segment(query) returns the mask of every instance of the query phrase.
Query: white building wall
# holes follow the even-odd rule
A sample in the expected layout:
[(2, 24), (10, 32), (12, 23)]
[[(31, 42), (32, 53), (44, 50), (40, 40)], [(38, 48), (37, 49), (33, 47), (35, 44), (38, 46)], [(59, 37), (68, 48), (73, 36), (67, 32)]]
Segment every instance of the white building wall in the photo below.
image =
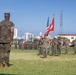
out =
[(24, 34), (26, 41), (27, 41), (31, 40), (35, 38), (35, 35), (31, 33), (27, 33), (29, 32), (25, 33), (25, 36)]
[(17, 38), (18, 34), (18, 31), (15, 27), (14, 32), (14, 39)]
[(58, 35), (58, 37), (64, 37), (69, 39), (70, 41), (71, 42), (76, 39), (76, 35)]
[(29, 33), (25, 33), (25, 36), (26, 40), (29, 40), (31, 36), (31, 34)]

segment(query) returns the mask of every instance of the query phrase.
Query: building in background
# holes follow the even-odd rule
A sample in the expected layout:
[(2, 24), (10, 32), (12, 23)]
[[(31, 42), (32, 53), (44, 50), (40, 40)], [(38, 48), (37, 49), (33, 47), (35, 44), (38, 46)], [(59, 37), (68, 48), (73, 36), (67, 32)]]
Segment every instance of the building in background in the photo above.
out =
[(69, 39), (70, 41), (71, 42), (76, 39), (76, 34), (58, 34), (58, 37), (64, 37)]
[(18, 36), (18, 31), (16, 27), (14, 30), (14, 38), (15, 40)]
[(25, 40), (28, 41), (33, 41), (35, 39), (35, 35), (31, 33), (27, 33), (29, 32), (25, 33), (24, 37), (25, 35)]

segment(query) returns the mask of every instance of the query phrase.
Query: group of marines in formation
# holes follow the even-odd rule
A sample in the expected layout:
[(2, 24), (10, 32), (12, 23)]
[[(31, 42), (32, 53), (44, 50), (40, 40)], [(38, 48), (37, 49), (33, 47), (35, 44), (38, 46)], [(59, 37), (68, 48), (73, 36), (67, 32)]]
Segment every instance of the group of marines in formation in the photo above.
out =
[[(48, 39), (48, 36), (44, 36), (44, 37), (43, 39), (41, 35), (39, 42), (38, 43), (38, 47), (39, 55), (42, 55), (43, 58), (47, 58), (47, 56), (48, 54), (52, 56), (55, 55), (53, 56), (57, 56), (61, 55), (62, 49), (63, 47), (64, 49), (64, 54), (67, 54), (70, 48), (70, 43), (69, 39), (66, 38), (62, 39), (60, 37), (51, 39)], [(76, 39), (72, 42), (73, 46), (74, 54), (76, 54)]]
[[(40, 38), (37, 42), (33, 43), (35, 42), (31, 42), (25, 41), (24, 43), (21, 39), (17, 45), (17, 42), (15, 42), (15, 48), (17, 49), (19, 47), (19, 49), (24, 50), (25, 49), (29, 49), (27, 50), (32, 49), (37, 49), (38, 51), (38, 55), (40, 55), (40, 57), (46, 58), (48, 54), (49, 55), (54, 56), (52, 55), (57, 56), (61, 55), (62, 51), (63, 50), (64, 50), (64, 54), (67, 54), (70, 49), (70, 43), (69, 39), (65, 38), (58, 37), (58, 38), (49, 39), (48, 36), (44, 35), (44, 37), (40, 36)], [(76, 55), (76, 39), (75, 40), (74, 39), (72, 43), (74, 52)], [(17, 46), (18, 44), (18, 47)]]
[(22, 50), (26, 49), (30, 49), (28, 50), (33, 49), (37, 49), (37, 43), (26, 41), (22, 41), (22, 39), (18, 40), (20, 41), (15, 41), (14, 46), (15, 44), (15, 49), (17, 49), (17, 48)]

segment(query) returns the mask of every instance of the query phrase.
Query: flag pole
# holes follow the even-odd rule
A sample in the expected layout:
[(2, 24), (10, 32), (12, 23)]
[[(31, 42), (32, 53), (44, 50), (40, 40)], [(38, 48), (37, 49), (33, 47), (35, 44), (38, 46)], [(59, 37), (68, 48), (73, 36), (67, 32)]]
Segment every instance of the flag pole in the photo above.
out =
[(49, 21), (49, 16), (47, 20), (47, 25), (45, 35), (48, 36), (49, 32), (48, 33)]
[[(53, 30), (53, 39), (55, 37), (54, 32)], [(53, 17), (55, 21), (55, 14), (53, 14)], [(55, 27), (55, 23), (54, 21), (54, 25)]]

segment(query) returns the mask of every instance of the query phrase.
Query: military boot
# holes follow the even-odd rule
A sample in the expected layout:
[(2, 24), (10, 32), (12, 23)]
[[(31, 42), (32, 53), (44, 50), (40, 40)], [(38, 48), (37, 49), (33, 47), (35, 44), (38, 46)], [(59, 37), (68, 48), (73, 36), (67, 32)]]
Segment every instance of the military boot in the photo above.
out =
[(2, 63), (0, 64), (0, 68), (3, 68), (4, 67)]
[(4, 67), (7, 68), (8, 68), (8, 65), (6, 63)]
[(4, 68), (8, 68), (8, 64), (4, 62), (3, 65), (4, 63)]

